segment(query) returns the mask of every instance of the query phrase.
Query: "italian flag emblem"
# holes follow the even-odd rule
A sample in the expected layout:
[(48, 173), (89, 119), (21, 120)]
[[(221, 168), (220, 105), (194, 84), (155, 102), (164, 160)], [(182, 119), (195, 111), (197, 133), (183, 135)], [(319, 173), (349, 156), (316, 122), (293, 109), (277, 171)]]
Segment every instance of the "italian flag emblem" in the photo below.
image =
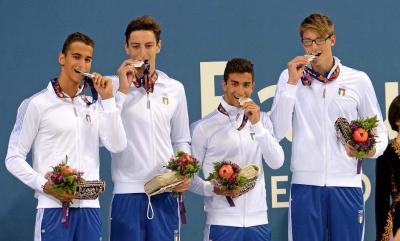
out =
[(346, 94), (346, 89), (342, 88), (339, 88), (338, 91), (338, 95), (341, 96), (345, 96)]

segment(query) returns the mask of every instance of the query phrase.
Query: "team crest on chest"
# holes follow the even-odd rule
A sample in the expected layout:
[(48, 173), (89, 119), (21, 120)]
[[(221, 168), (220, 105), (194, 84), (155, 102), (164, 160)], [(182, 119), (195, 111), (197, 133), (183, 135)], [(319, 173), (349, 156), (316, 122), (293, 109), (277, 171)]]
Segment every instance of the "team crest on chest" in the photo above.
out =
[(164, 94), (162, 97), (162, 103), (165, 105), (169, 105), (169, 100), (168, 96)]
[(346, 94), (346, 89), (341, 87), (339, 88), (338, 89), (338, 95), (341, 96), (345, 96)]
[(87, 123), (90, 124), (91, 124), (91, 116), (88, 114), (86, 114), (85, 118)]

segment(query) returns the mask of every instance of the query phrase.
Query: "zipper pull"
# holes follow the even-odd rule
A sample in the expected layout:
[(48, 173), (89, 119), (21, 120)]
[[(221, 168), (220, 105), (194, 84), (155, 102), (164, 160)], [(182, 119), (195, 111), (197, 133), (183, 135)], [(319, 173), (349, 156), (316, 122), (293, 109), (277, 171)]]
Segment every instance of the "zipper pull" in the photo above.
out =
[(324, 87), (323, 94), (323, 98), (327, 97), (326, 96), (326, 84)]
[(150, 109), (150, 104), (149, 93), (147, 93), (147, 109)]
[(77, 118), (78, 114), (76, 108), (77, 107), (73, 107), (74, 113)]

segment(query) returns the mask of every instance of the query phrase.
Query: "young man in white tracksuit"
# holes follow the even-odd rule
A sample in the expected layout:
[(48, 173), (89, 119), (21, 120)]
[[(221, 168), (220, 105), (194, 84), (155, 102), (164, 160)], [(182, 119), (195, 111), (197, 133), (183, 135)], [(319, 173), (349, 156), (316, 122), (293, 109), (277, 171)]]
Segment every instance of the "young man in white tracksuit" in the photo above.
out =
[(293, 134), (291, 163), (292, 179), (289, 218), (289, 240), (298, 241), (323, 241), (327, 235), (331, 241), (358, 241), (363, 240), (365, 211), (364, 206), (361, 175), (361, 161), (355, 158), (356, 150), (348, 144), (344, 146), (337, 138), (334, 124), (339, 117), (343, 117), (350, 121), (377, 115), (379, 121), (377, 129), (377, 142), (375, 148), (368, 153), (368, 157), (375, 158), (382, 154), (387, 144), (387, 132), (384, 126), (380, 109), (371, 81), (365, 73), (342, 65), (340, 60), (333, 56), (332, 49), (336, 42), (333, 22), (326, 16), (319, 14), (311, 14), (303, 20), (300, 26), (300, 35), (306, 54), (313, 55), (310, 62), (310, 56), (297, 56), (288, 63), (288, 68), (281, 73), (271, 112), (271, 118), (277, 138), (283, 139), (292, 124)]
[[(150, 197), (154, 215), (147, 213), (149, 201), (144, 191), (144, 184), (156, 175), (164, 171), (163, 166), (179, 149), (190, 154), (190, 138), (189, 123), (185, 91), (181, 83), (169, 77), (163, 72), (156, 69), (156, 57), (161, 48), (160, 34), (161, 30), (160, 25), (147, 15), (136, 19), (129, 23), (125, 32), (126, 41), (125, 49), (130, 58), (123, 62), (118, 70), (119, 77), (114, 79), (115, 85), (118, 90), (116, 94), (117, 104), (121, 111), (122, 120), (127, 134), (128, 146), (122, 153), (112, 154), (112, 178), (114, 185), (111, 212), (111, 224), (110, 241), (143, 241), (147, 240), (156, 241), (174, 240), (179, 238), (179, 227), (178, 202), (171, 192), (157, 195)], [(149, 82), (143, 85), (143, 69), (133, 67), (140, 61), (146, 61), (150, 64), (149, 73)], [(189, 188), (190, 179), (173, 189), (177, 192), (182, 192)]]
[[(23, 101), (19, 108), (16, 123), (11, 134), (5, 163), (8, 170), (25, 184), (35, 190), (35, 196), (38, 200), (34, 241), (48, 241), (52, 240), (67, 241), (97, 241), (101, 239), (101, 220), (99, 206), (99, 200), (75, 200), (73, 195), (63, 194), (54, 189), (45, 176), (50, 171), (68, 157), (67, 163), (70, 167), (82, 172), (84, 180), (99, 180), (99, 147), (101, 142), (110, 152), (120, 152), (127, 146), (126, 138), (120, 115), (113, 96), (112, 81), (94, 72), (92, 80), (86, 79), (85, 84), (81, 86), (83, 78), (79, 72), (89, 72), (91, 67), (94, 43), (92, 39), (81, 33), (73, 33), (66, 39), (58, 60), (61, 66), (60, 75), (49, 82), (47, 88)], [(67, 227), (62, 222), (62, 202), (71, 202)], [(86, 82), (92, 85), (93, 98), (83, 95)], [(28, 163), (26, 158), (32, 148), (32, 167)], [(97, 99), (96, 93), (100, 95), (101, 101)]]
[[(192, 134), (192, 153), (203, 165), (203, 174), (207, 177), (213, 170), (213, 161), (231, 161), (242, 167), (251, 164), (257, 164), (261, 169), (254, 189), (238, 197), (238, 190), (228, 191), (215, 187), (209, 182), (202, 182), (199, 178), (195, 178), (190, 190), (201, 195), (205, 196), (205, 210), (207, 214), (206, 226), (204, 234), (204, 240), (223, 241), (271, 241), (271, 234), (268, 224), (266, 194), (262, 158), (271, 168), (276, 169), (282, 166), (284, 159), (284, 154), (282, 148), (272, 134), (273, 130), (271, 122), (266, 112), (260, 112), (259, 106), (252, 101), (245, 102), (241, 107), (238, 99), (250, 97), (255, 86), (253, 64), (245, 59), (236, 58), (229, 61), (226, 66), (222, 83), (224, 94), (218, 108), (191, 126)], [(225, 196), (233, 196), (234, 207), (230, 206)]]

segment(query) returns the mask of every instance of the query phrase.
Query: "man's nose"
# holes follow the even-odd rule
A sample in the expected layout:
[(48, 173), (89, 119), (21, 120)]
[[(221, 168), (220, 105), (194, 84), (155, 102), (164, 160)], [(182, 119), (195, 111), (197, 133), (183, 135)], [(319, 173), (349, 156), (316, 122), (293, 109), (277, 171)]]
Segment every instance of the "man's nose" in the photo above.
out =
[(244, 96), (244, 87), (240, 85), (239, 86), (237, 89), (237, 93), (240, 97)]
[(142, 47), (139, 49), (139, 53), (138, 57), (139, 59), (137, 60), (141, 60), (144, 61), (145, 59), (145, 49), (146, 48)]

